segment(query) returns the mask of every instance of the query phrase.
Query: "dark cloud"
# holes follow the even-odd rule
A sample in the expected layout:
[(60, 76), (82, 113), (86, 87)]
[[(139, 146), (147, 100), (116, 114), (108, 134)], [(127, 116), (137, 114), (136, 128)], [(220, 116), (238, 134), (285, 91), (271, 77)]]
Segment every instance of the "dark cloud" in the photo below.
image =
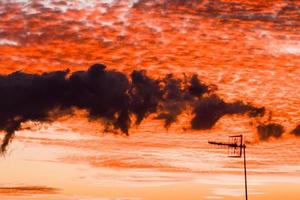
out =
[(291, 133), (297, 136), (300, 136), (300, 125), (298, 125)]
[(23, 122), (31, 121), (44, 122), (52, 122), (59, 116), (73, 113), (69, 112), (74, 108), (87, 110), (89, 119), (94, 120), (99, 119), (104, 123), (107, 128), (112, 128), (123, 133), (128, 134), (133, 120), (138, 125), (151, 114), (154, 114), (155, 118), (163, 120), (166, 128), (170, 126), (185, 109), (192, 108), (194, 115), (190, 125), (194, 129), (207, 129), (212, 128), (217, 121), (224, 115), (241, 114), (246, 114), (250, 117), (262, 116), (265, 110), (242, 102), (227, 103), (218, 96), (211, 94), (212, 90), (206, 85), (201, 82), (196, 75), (182, 79), (177, 78), (171, 74), (159, 79), (154, 79), (148, 76), (145, 71), (134, 71), (128, 76), (123, 73), (111, 70), (106, 70), (106, 66), (99, 64), (95, 64), (86, 71), (76, 71), (70, 74), (68, 70), (62, 71), (57, 71), (40, 74), (30, 74), (22, 72), (17, 72), (7, 75), (0, 75), (0, 130), (6, 131), (1, 147), (3, 153), (14, 135), (15, 131), (20, 130)]
[(261, 124), (257, 126), (257, 131), (259, 135), (259, 139), (262, 140), (267, 140), (272, 137), (276, 138), (280, 138), (284, 132), (285, 131), (283, 126), (279, 124), (274, 123), (271, 123), (267, 124)]

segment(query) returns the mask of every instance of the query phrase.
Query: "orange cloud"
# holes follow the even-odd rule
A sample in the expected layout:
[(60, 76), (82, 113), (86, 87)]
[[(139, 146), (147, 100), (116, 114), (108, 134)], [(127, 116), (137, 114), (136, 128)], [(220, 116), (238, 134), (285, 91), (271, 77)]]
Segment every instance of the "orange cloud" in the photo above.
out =
[(0, 187), (0, 191), (1, 195), (11, 195), (15, 196), (20, 195), (26, 195), (43, 194), (54, 194), (58, 192), (59, 190), (56, 188), (47, 187), (43, 186), (17, 186), (15, 187)]

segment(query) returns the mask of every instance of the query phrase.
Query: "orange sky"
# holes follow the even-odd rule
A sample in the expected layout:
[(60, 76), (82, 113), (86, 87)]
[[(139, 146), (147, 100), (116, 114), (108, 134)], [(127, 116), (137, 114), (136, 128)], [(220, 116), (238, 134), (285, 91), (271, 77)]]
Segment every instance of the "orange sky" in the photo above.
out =
[[(129, 137), (100, 133), (98, 122), (88, 122), (82, 117), (83, 113), (79, 112), (78, 116), (70, 119), (66, 117), (51, 125), (39, 125), (36, 130), (18, 131), (7, 155), (0, 160), (0, 196), (5, 194), (5, 199), (91, 199), (95, 198), (162, 199), (171, 198), (186, 199), (218, 199), (239, 199), (243, 193), (242, 160), (227, 159), (225, 149), (214, 149), (206, 144), (208, 139), (220, 138), (226, 140), (228, 135), (244, 133), (248, 143), (249, 183), (251, 199), (299, 199), (300, 193), (296, 189), (300, 184), (300, 161), (299, 138), (288, 133), (300, 123), (300, 34), (300, 2), (290, 0), (264, 1), (218, 0), (188, 1), (146, 0), (94, 1), (47, 1), (5, 0), (0, 2), (0, 74), (6, 74), (19, 70), (37, 73), (68, 68), (72, 70), (85, 70), (94, 63), (104, 63), (110, 68), (129, 73), (135, 69), (146, 69), (151, 76), (161, 76), (168, 73), (174, 73), (178, 75), (197, 73), (205, 83), (218, 85), (217, 93), (227, 101), (240, 100), (264, 107), (273, 114), (271, 121), (285, 125), (286, 132), (281, 139), (257, 143), (256, 130), (248, 123), (257, 123), (244, 117), (238, 116), (223, 117), (211, 131), (183, 131), (184, 117), (167, 131), (155, 120), (148, 120), (139, 127), (134, 128)], [(41, 186), (42, 188), (25, 190), (32, 186)], [(4, 187), (24, 187), (11, 190)], [(284, 198), (279, 195), (291, 195)]]

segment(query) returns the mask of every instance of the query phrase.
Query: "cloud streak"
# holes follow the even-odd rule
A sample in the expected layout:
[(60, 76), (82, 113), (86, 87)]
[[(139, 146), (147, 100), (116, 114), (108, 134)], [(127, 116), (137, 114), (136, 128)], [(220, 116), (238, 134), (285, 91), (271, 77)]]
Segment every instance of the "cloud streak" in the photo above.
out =
[(0, 187), (0, 193), (3, 195), (23, 195), (40, 194), (54, 194), (58, 192), (58, 189), (56, 188), (47, 187), (43, 186), (18, 186), (14, 187)]

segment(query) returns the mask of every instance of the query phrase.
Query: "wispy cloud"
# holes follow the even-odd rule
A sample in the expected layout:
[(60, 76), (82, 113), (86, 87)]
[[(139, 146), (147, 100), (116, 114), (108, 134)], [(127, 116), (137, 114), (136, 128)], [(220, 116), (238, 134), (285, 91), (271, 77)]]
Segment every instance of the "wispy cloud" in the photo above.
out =
[(44, 186), (16, 186), (14, 187), (0, 187), (0, 194), (3, 195), (12, 195), (16, 196), (21, 195), (25, 195), (42, 194), (55, 194), (59, 192), (59, 189), (57, 188), (48, 187)]

